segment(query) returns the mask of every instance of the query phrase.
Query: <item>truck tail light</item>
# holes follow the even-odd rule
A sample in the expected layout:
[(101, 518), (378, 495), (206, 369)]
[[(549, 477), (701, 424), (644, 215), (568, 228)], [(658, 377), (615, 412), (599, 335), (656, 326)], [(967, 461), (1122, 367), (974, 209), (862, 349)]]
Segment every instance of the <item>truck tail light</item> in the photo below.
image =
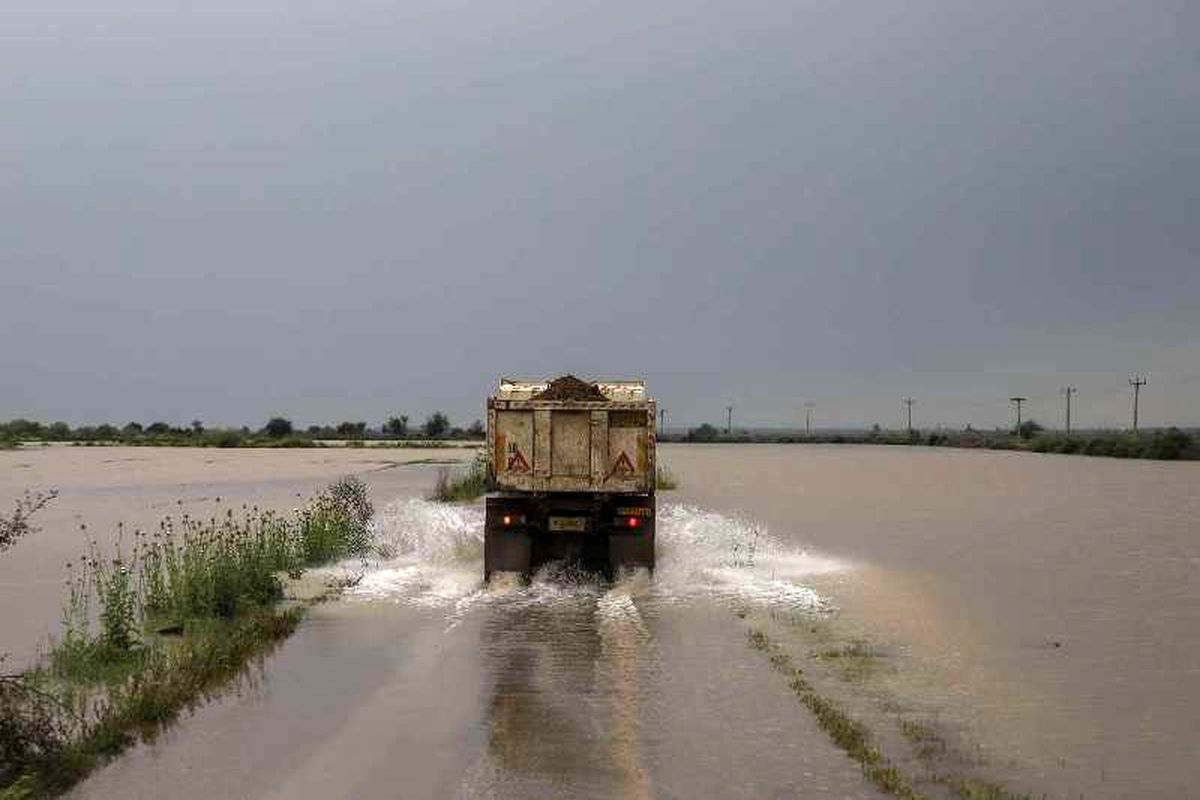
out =
[(635, 530), (643, 528), (648, 524), (648, 515), (643, 513), (635, 513), (643, 509), (620, 509), (618, 514), (615, 518), (613, 523), (615, 527), (620, 529)]

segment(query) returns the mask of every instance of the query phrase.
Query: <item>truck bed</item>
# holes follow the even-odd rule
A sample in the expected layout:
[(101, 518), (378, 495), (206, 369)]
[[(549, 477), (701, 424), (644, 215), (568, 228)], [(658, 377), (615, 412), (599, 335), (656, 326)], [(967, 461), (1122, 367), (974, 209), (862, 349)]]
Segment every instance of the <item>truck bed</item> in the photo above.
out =
[(623, 493), (654, 493), (655, 460), (655, 405), (641, 381), (599, 381), (595, 385), (604, 400), (536, 399), (550, 386), (549, 382), (501, 379), (499, 391), (487, 401), (487, 445), (491, 478), (496, 491), (531, 492)]

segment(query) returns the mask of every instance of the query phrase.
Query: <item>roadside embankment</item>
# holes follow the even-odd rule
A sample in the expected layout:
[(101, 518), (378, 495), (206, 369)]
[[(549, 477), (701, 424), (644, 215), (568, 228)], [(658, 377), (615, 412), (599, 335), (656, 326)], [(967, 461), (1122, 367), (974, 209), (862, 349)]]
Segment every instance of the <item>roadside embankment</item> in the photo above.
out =
[(373, 512), (363, 481), (351, 476), (335, 482), (290, 515), (247, 507), (202, 519), (187, 515), (164, 518), (156, 532), (134, 531), (131, 545), (120, 540), (111, 552), (91, 539), (85, 552), (70, 564), (62, 633), (41, 662), (23, 672), (0, 677), (0, 799), (9, 800), (57, 795), (135, 742), (150, 740), (188, 709), (227, 686), (295, 630), (307, 606), (342, 588), (338, 581), (327, 582), (314, 592), (310, 584), (289, 596), (288, 587), (310, 568), (367, 553), (370, 546), (369, 521)]

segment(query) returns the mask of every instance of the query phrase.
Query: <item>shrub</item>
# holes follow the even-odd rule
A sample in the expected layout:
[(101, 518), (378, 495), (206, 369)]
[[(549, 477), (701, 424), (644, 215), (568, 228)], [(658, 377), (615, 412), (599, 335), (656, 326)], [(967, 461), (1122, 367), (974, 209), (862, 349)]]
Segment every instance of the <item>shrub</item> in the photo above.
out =
[(445, 435), (451, 426), (448, 417), (443, 413), (439, 411), (431, 415), (426, 421), (423, 427), (425, 435), (431, 438), (439, 438)]
[(21, 537), (36, 530), (30, 521), (33, 515), (43, 508), (57, 496), (57, 490), (50, 490), (45, 492), (26, 492), (16, 503), (12, 514), (6, 518), (0, 518), (0, 553), (9, 548)]
[(352, 422), (348, 421), (339, 423), (336, 428), (337, 435), (345, 437), (361, 438), (365, 435), (366, 422)]
[(1150, 458), (1172, 460), (1179, 459), (1188, 449), (1191, 445), (1191, 437), (1176, 427), (1172, 427), (1165, 431), (1155, 432), (1151, 440), (1147, 442), (1143, 450), (1143, 457)]
[(468, 502), (476, 499), (489, 491), (487, 456), (481, 451), (465, 473), (455, 475), (446, 469), (439, 470), (436, 484), (429, 499), (442, 502)]
[(1044, 427), (1033, 419), (1025, 420), (1019, 427), (1018, 432), (1019, 437), (1025, 439), (1030, 439), (1036, 434), (1043, 431)]
[(674, 474), (666, 468), (661, 466), (656, 468), (655, 482), (657, 490), (674, 490), (678, 488), (678, 481)]
[(290, 436), (293, 432), (293, 426), (291, 421), (282, 417), (275, 417), (270, 419), (264, 427), (263, 432), (270, 437), (276, 439)]

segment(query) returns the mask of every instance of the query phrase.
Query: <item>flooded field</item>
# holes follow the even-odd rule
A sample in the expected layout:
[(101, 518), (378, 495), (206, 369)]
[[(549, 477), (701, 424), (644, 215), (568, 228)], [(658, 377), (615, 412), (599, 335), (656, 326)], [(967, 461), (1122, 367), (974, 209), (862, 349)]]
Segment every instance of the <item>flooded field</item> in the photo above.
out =
[[(200, 797), (877, 797), (882, 795), (829, 739), (764, 657), (747, 646), (747, 625), (761, 624), (805, 658), (813, 645), (783, 623), (806, 619), (838, 640), (862, 641), (878, 656), (843, 686), (846, 705), (870, 725), (900, 714), (931, 721), (967, 749), (981, 771), (1013, 788), (1054, 797), (1182, 797), (1194, 794), (1193, 742), (1200, 731), (1200, 498), (1200, 466), (1021, 454), (829, 446), (663, 446), (659, 458), (680, 477), (681, 490), (659, 495), (659, 569), (610, 584), (549, 568), (528, 584), (481, 581), (482, 510), (423, 501), (438, 466), (414, 461), (470, 458), (458, 451), (184, 451), (68, 448), (0, 454), (0, 503), (24, 489), (57, 486), (63, 494), (41, 519), (44, 530), (0, 559), (0, 648), (25, 658), (57, 620), (62, 563), (79, 549), (81, 520), (104, 537), (117, 523), (148, 525), (181, 502), (194, 512), (217, 503), (255, 502), (282, 508), (346, 470), (364, 473), (377, 506), (376, 535), (389, 557), (338, 567), (362, 576), (340, 601), (316, 607), (301, 628), (241, 690), (201, 708), (151, 746), (138, 747), (78, 788), (81, 797)], [(798, 665), (818, 672), (817, 658)]]

